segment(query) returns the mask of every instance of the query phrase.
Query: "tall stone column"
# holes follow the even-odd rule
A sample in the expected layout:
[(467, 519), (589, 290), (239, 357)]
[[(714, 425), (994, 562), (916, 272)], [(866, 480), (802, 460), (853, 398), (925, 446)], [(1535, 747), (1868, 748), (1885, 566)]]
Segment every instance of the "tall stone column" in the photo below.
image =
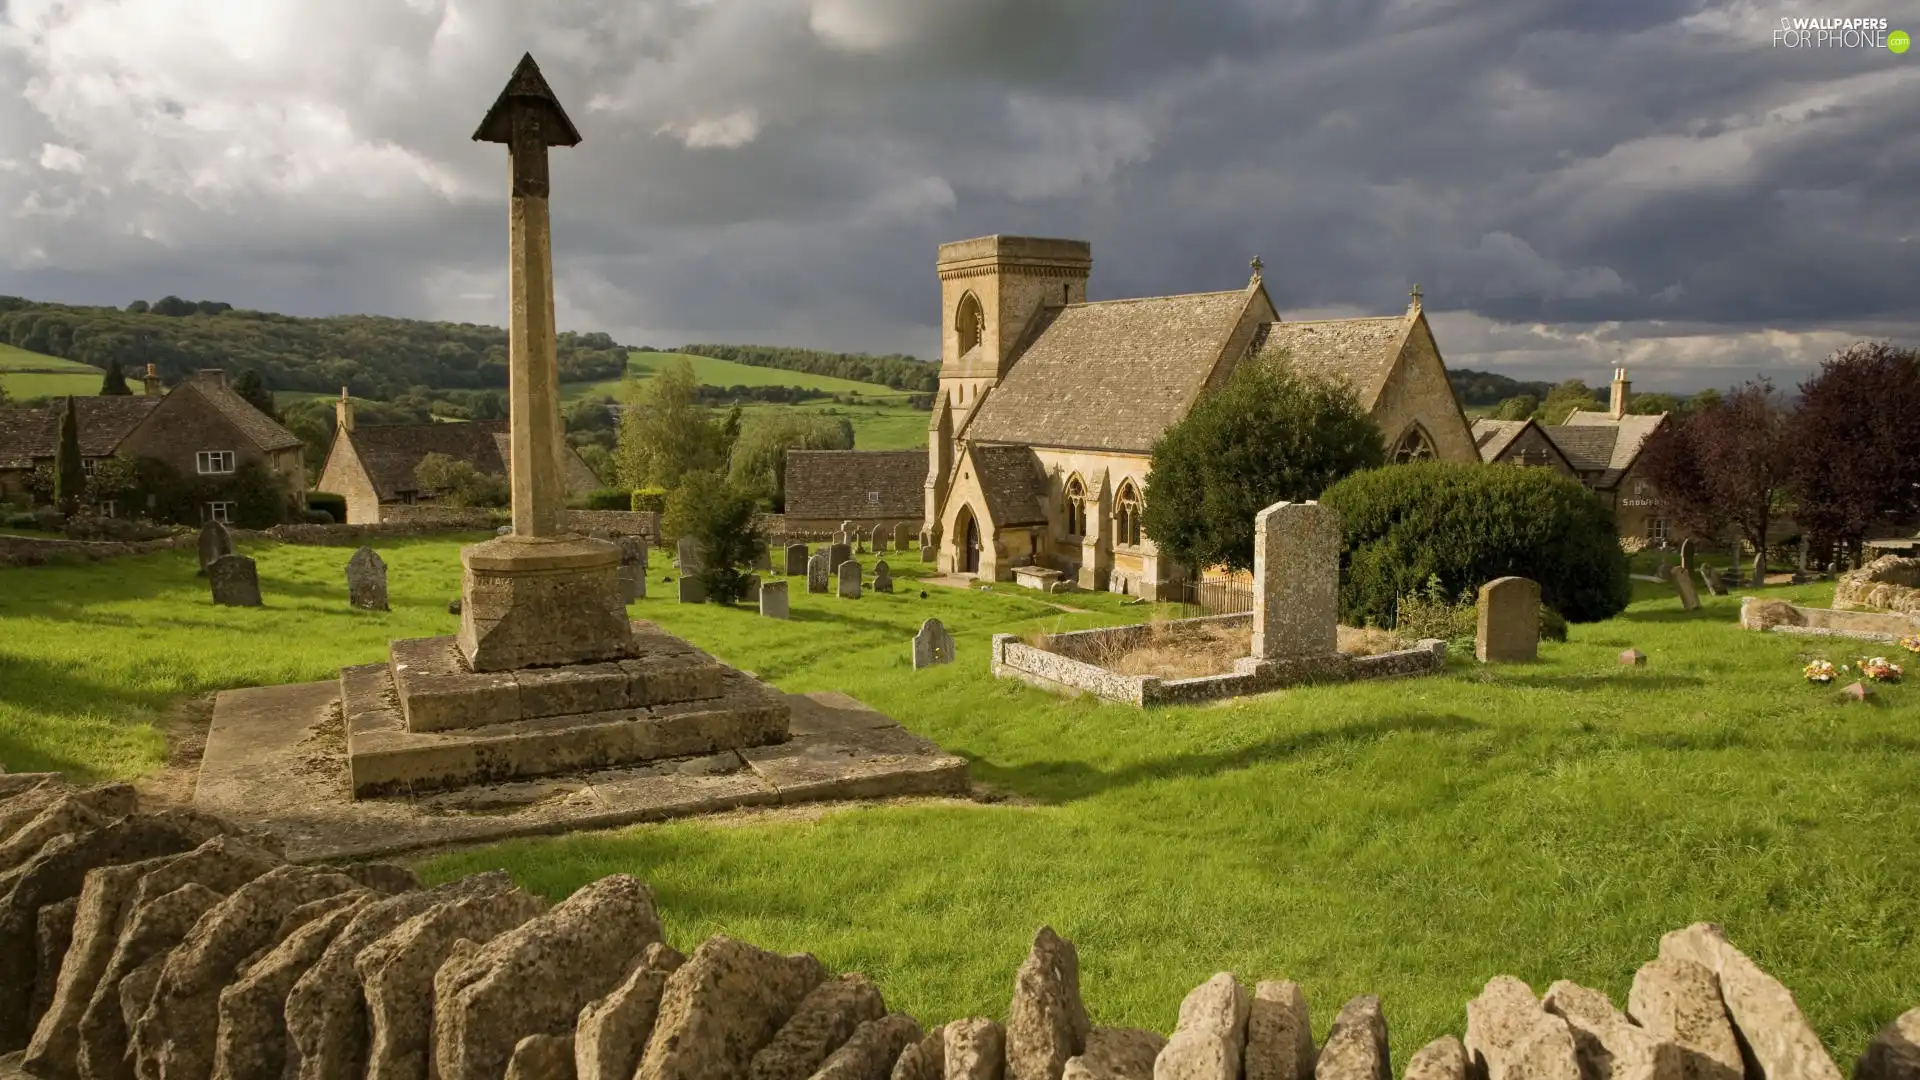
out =
[(548, 146), (576, 146), (581, 140), (530, 55), (525, 55), (472, 138), (508, 146), (510, 201), (509, 429), (513, 533), (463, 550), (463, 603), (458, 645), (474, 671), (497, 671), (614, 659), (632, 655), (635, 649), (618, 577), (620, 553), (616, 545), (568, 533), (564, 527), (563, 429), (559, 404), (549, 210)]

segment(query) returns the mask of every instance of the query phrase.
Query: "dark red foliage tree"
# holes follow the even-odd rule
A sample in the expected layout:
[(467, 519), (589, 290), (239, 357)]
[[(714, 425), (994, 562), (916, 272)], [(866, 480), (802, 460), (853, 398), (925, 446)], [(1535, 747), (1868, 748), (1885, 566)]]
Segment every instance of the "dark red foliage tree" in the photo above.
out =
[(1789, 413), (1769, 380), (1759, 379), (1747, 383), (1681, 417), (1671, 418), (1646, 441), (1640, 465), (1681, 524), (1709, 536), (1730, 525), (1757, 550), (1764, 550), (1770, 528), (1780, 511), (1795, 454)]
[(1796, 502), (1796, 518), (1816, 543), (1845, 547), (1858, 557), (1868, 533), (1878, 526), (1897, 524), (1920, 513), (1920, 350), (1879, 342), (1861, 342), (1833, 354), (1810, 380), (1800, 385), (1800, 402), (1793, 424), (1791, 486)]

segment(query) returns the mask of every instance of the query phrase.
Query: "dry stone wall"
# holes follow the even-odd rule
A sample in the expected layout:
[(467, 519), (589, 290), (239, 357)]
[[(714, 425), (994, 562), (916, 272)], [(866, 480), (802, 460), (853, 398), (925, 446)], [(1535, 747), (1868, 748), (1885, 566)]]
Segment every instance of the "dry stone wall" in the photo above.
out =
[[(77, 790), (52, 774), (0, 775), (0, 1076), (68, 1080), (1122, 1080), (1388, 1080), (1395, 1075), (1382, 1001), (1366, 994), (1346, 1002), (1317, 1048), (1305, 995), (1297, 984), (1216, 974), (1185, 996), (1172, 1034), (1095, 1025), (1082, 999), (1075, 946), (1043, 926), (1014, 977), (1006, 1018), (967, 1017), (930, 1030), (894, 1010), (864, 975), (832, 973), (810, 954), (782, 955), (716, 935), (684, 956), (665, 943), (650, 888), (626, 874), (608, 875), (550, 906), (496, 870), (425, 890), (408, 870), (387, 864), (289, 865), (274, 840), (198, 814), (140, 812), (126, 784)], [(1407, 1080), (1839, 1080), (1841, 1074), (1786, 989), (1706, 923), (1669, 933), (1635, 979), (1624, 1012), (1600, 992), (1562, 980), (1540, 993), (1512, 976), (1495, 976), (1465, 1008), (1464, 1037), (1437, 1038), (1405, 1062)], [(1853, 1067), (1854, 1080), (1920, 1079), (1920, 1008), (1890, 1022)]]

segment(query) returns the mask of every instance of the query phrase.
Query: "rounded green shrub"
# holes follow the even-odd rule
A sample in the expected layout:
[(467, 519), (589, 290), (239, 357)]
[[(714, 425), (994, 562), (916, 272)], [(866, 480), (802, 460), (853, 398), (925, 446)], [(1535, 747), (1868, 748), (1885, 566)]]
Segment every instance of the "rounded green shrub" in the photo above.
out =
[(1343, 532), (1341, 614), (1348, 624), (1392, 625), (1397, 598), (1427, 587), (1431, 578), (1448, 594), (1477, 589), (1484, 583), (1508, 575), (1527, 577), (1540, 584), (1543, 603), (1571, 622), (1592, 622), (1612, 617), (1626, 608), (1631, 592), (1626, 555), (1619, 546), (1613, 514), (1584, 486), (1549, 469), (1447, 462), (1423, 462), (1388, 466), (1355, 474), (1327, 488), (1320, 500), (1340, 513)]
[(595, 511), (627, 511), (632, 509), (632, 493), (618, 488), (607, 488), (591, 491), (586, 498), (586, 508)]
[(659, 487), (649, 487), (633, 490), (630, 494), (629, 509), (636, 512), (664, 512), (667, 496), (666, 489)]

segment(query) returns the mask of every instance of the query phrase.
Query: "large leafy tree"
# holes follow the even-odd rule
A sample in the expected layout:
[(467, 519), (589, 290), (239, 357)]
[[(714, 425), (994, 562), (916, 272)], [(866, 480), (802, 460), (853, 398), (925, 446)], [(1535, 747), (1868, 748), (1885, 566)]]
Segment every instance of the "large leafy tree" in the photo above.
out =
[(132, 392), (127, 382), (120, 360), (116, 358), (109, 361), (103, 377), (102, 385), (99, 394), (103, 396), (131, 396)]
[(1254, 555), (1254, 517), (1274, 502), (1314, 500), (1328, 485), (1353, 472), (1380, 465), (1385, 458), (1381, 435), (1346, 384), (1308, 377), (1281, 357), (1241, 363), (1218, 392), (1203, 398), (1159, 439), (1153, 448), (1142, 525), (1162, 552), (1193, 568), (1222, 565), (1235, 569), (1251, 569)]
[(1799, 385), (1800, 399), (1791, 427), (1794, 450), (1790, 466), (1797, 521), (1822, 544), (1839, 544), (1859, 556), (1865, 536), (1875, 525), (1920, 513), (1920, 350), (1863, 341), (1831, 356), (1811, 379)]
[(854, 447), (853, 429), (846, 418), (793, 410), (770, 410), (755, 414), (744, 423), (731, 451), (729, 466), (729, 480), (736, 487), (767, 501), (775, 512), (784, 512), (784, 494), (787, 454), (790, 450), (846, 450)]
[(1556, 385), (1539, 405), (1533, 418), (1545, 425), (1563, 424), (1574, 410), (1599, 410), (1605, 407), (1597, 395), (1583, 380), (1571, 379)]
[(1662, 424), (1641, 449), (1640, 467), (1679, 519), (1695, 531), (1710, 535), (1729, 525), (1758, 551), (1764, 550), (1772, 524), (1780, 514), (1795, 453), (1790, 414), (1769, 379), (1754, 379), (1724, 394), (1702, 401), (1691, 412)]
[(632, 490), (650, 486), (673, 490), (687, 473), (718, 469), (724, 462), (725, 434), (706, 409), (697, 403), (698, 382), (690, 364), (678, 359), (657, 370), (650, 378), (627, 383), (615, 459), (622, 485)]
[(62, 513), (72, 516), (84, 494), (86, 479), (79, 441), (76, 404), (70, 395), (66, 400), (58, 421), (54, 476), (54, 500)]
[(233, 385), (234, 392), (265, 415), (272, 418), (279, 419), (272, 392), (257, 371), (249, 369), (241, 373), (236, 379)]

